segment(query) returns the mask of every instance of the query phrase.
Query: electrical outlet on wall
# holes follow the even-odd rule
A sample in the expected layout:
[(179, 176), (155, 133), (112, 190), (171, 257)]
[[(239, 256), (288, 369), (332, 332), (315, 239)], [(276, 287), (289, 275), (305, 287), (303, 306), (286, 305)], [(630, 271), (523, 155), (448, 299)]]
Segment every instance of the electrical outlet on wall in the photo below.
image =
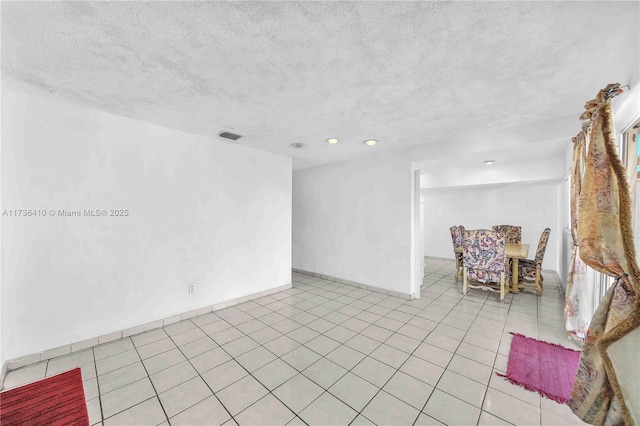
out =
[(188, 285), (188, 292), (190, 293), (194, 293), (195, 291), (195, 283), (192, 283)]

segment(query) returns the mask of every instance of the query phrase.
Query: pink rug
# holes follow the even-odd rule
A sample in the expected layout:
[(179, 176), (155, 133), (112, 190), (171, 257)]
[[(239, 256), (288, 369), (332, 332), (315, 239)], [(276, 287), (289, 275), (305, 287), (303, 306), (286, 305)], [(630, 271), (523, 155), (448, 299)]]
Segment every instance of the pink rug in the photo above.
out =
[(548, 398), (566, 404), (570, 396), (577, 371), (581, 352), (566, 348), (560, 345), (544, 342), (515, 333), (510, 333), (514, 336), (511, 344), (506, 375), (497, 374), (507, 378), (510, 382), (521, 386), (530, 391), (535, 391)]

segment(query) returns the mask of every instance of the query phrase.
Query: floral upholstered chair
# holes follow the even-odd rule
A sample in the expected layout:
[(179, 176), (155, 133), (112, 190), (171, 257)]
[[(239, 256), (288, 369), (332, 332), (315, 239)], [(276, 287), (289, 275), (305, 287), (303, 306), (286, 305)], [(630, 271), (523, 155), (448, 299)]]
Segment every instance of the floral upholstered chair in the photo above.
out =
[(454, 251), (455, 261), (455, 273), (454, 278), (456, 282), (462, 274), (462, 260), (463, 256), (462, 249), (464, 234), (465, 230), (464, 226), (460, 225), (461, 226), (452, 226), (450, 229)]
[(550, 228), (546, 228), (541, 235), (536, 253), (535, 259), (532, 260), (528, 259), (522, 259), (519, 261), (518, 268), (519, 280), (523, 283), (522, 287), (526, 289), (525, 281), (534, 282), (535, 284), (535, 290), (540, 297), (542, 294), (542, 286), (543, 278), (541, 272), (542, 264), (550, 233)]
[(500, 293), (500, 300), (502, 303), (508, 290), (506, 272), (505, 237), (503, 233), (480, 229), (476, 230), (466, 231), (463, 244), (463, 294), (466, 295), (469, 287), (498, 292)]
[(497, 225), (492, 227), (494, 232), (503, 232), (505, 235), (505, 243), (512, 243), (521, 244), (521, 226), (505, 225)]

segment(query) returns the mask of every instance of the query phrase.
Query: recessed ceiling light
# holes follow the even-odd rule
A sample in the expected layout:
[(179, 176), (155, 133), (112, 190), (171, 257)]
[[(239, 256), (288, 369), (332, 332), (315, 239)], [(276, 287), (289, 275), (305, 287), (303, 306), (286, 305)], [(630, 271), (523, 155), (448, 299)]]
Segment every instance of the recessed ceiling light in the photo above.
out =
[(487, 165), (491, 165), (495, 163), (495, 160), (486, 160), (483, 162)]
[(339, 139), (335, 138), (331, 138), (327, 139), (327, 141), (329, 144), (337, 144), (339, 141)]
[(298, 149), (303, 147), (304, 145), (301, 143), (293, 143), (290, 145), (294, 148)]
[(364, 141), (365, 144), (369, 146), (373, 146), (377, 144), (379, 140), (371, 139), (369, 140)]

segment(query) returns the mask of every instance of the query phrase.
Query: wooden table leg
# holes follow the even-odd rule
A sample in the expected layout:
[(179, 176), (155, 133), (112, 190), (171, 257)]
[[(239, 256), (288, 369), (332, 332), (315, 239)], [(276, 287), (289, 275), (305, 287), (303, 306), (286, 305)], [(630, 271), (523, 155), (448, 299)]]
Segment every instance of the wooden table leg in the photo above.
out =
[(459, 262), (459, 260), (456, 256), (455, 263), (455, 271), (454, 278), (455, 282), (457, 282), (459, 278), (459, 271), (460, 267)]
[(519, 293), (518, 282), (518, 259), (516, 258), (512, 258), (512, 270), (511, 283), (511, 287), (510, 291), (513, 293)]

